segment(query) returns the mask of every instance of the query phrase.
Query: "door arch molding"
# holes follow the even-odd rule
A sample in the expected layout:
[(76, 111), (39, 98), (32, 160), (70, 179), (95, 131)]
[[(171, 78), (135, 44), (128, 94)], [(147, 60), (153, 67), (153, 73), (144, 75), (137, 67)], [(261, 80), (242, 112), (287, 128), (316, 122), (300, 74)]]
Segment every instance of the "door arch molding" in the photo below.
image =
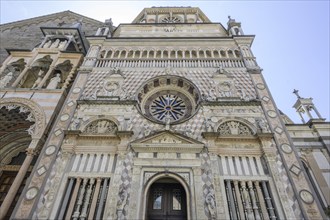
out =
[(141, 214), (142, 219), (146, 219), (147, 210), (148, 206), (147, 208), (148, 193), (152, 184), (159, 180), (163, 178), (171, 178), (175, 180), (179, 183), (181, 184), (185, 191), (186, 195), (187, 219), (191, 219), (191, 199), (192, 197), (190, 188), (186, 181), (179, 175), (175, 173), (171, 172), (160, 172), (151, 177), (145, 184), (143, 190), (143, 194), (142, 199), (143, 197), (142, 205), (143, 203), (142, 212), (142, 216)]

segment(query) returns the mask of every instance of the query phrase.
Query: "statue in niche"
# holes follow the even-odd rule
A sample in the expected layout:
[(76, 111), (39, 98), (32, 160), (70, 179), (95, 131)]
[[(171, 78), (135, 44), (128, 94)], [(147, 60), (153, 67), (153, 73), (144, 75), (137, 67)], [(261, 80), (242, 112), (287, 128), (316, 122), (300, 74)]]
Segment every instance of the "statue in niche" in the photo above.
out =
[(11, 72), (10, 72), (7, 74), (2, 78), (1, 77), (0, 84), (0, 88), (5, 88), (3, 87), (7, 86), (7, 84), (11, 81), (13, 77), (13, 73)]
[(59, 43), (58, 49), (59, 48), (60, 49), (64, 49), (68, 41), (66, 40), (62, 41)]
[(57, 73), (56, 76), (53, 77), (50, 81), (46, 88), (49, 89), (57, 89), (58, 84), (61, 82), (61, 78), (59, 73)]
[(38, 77), (35, 82), (31, 88), (37, 88), (40, 83), (41, 82), (43, 78), (43, 73), (44, 73), (40, 68), (39, 74), (38, 72)]
[(49, 48), (51, 45), (52, 44), (51, 40), (48, 40), (43, 46), (43, 48)]
[(204, 122), (205, 124), (205, 128), (207, 132), (213, 132), (214, 131), (213, 124), (210, 118), (206, 118)]
[(215, 197), (213, 193), (211, 192), (209, 192), (206, 196), (205, 201), (211, 217), (211, 219), (216, 219), (216, 212)]
[(72, 123), (70, 127), (71, 130), (77, 130), (80, 124), (80, 119), (79, 118), (75, 118), (72, 122)]
[(60, 41), (61, 40), (57, 39), (51, 44), (50, 48), (57, 48), (59, 45)]
[(263, 119), (257, 119), (256, 121), (258, 126), (262, 132), (262, 133), (266, 133), (269, 132), (267, 125), (264, 121)]

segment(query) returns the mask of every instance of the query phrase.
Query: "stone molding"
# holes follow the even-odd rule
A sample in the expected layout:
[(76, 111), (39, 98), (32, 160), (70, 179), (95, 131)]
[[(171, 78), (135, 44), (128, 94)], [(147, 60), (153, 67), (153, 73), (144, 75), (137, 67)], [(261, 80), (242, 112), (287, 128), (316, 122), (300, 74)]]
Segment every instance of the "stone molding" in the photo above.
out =
[(0, 100), (0, 108), (4, 107), (8, 108), (10, 106), (16, 107), (25, 108), (29, 109), (34, 117), (35, 123), (35, 124), (31, 126), (29, 130), (34, 126), (33, 131), (31, 134), (31, 138), (36, 139), (41, 138), (44, 132), (46, 125), (46, 116), (44, 111), (40, 105), (33, 101), (24, 98), (20, 98), (14, 97), (12, 98), (5, 98)]

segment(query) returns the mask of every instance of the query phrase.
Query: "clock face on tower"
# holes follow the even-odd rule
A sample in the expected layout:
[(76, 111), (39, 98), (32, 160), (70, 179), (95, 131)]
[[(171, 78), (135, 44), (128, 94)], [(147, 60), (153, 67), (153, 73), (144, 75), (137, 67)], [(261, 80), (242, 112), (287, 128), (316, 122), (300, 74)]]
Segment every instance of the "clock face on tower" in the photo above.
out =
[(186, 120), (196, 113), (197, 104), (199, 103), (200, 96), (197, 87), (193, 85), (189, 80), (175, 76), (168, 76), (161, 76), (150, 80), (143, 85), (139, 90), (138, 96), (139, 108), (142, 114), (148, 119), (152, 121), (157, 123), (164, 124), (166, 120), (169, 120), (171, 124), (177, 124), (182, 122)]

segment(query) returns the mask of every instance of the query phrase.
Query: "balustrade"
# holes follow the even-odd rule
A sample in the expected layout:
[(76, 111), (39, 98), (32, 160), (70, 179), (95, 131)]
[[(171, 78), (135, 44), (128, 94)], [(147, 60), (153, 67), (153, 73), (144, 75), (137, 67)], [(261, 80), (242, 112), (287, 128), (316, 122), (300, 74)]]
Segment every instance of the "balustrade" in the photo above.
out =
[(119, 59), (98, 59), (96, 63), (95, 67), (102, 68), (124, 67), (133, 68), (165, 68), (169, 66), (175, 68), (217, 68), (220, 66), (226, 68), (236, 68), (245, 67), (243, 60), (238, 58), (234, 58), (230, 59), (127, 59), (123, 60)]
[(249, 181), (231, 180), (225, 180), (226, 193), (228, 202), (228, 206), (230, 214), (230, 219), (253, 220), (257, 220), (270, 219), (274, 220), (278, 218), (275, 208), (274, 200), (271, 196), (269, 190), (269, 186), (268, 181), (255, 181), (247, 180)]

